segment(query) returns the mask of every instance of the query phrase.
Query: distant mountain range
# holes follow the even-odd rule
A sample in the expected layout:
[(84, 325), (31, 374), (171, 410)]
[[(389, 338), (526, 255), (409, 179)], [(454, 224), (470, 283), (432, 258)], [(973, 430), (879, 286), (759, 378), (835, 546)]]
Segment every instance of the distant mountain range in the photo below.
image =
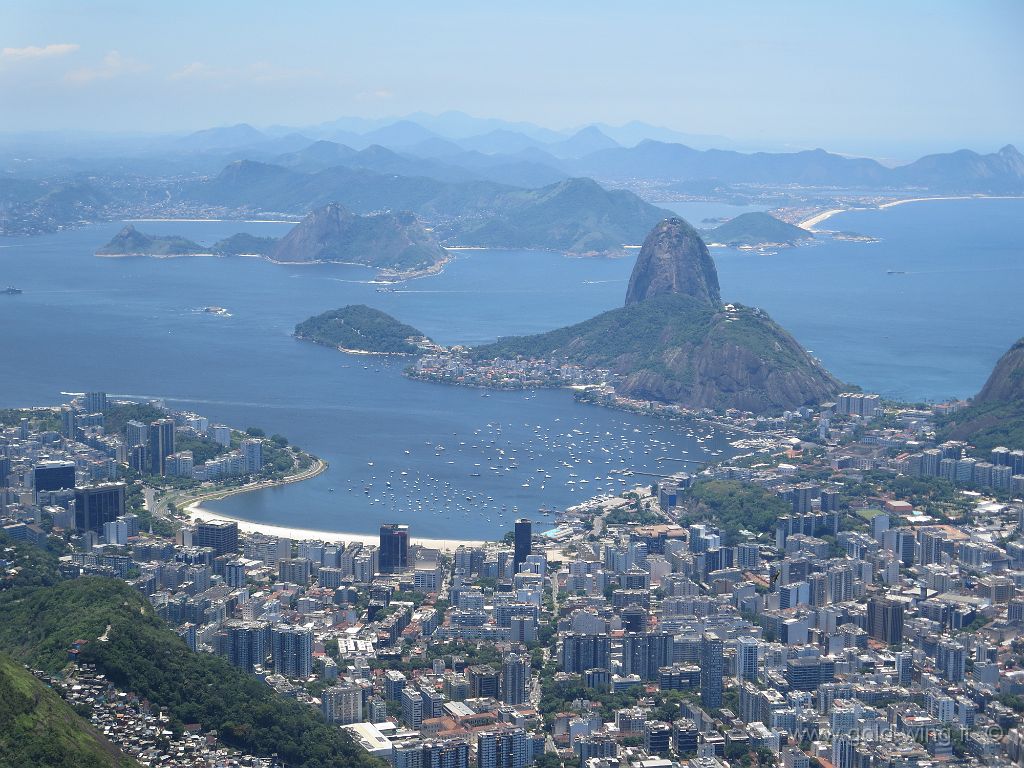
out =
[(761, 310), (721, 303), (717, 273), (706, 247), (696, 231), (680, 218), (670, 218), (658, 224), (645, 240), (630, 279), (624, 306), (572, 326), (533, 336), (507, 338), (471, 350), (474, 357), (481, 360), (524, 358), (561, 360), (595, 368), (608, 368), (620, 377), (615, 386), (619, 395), (682, 405), (691, 408), (732, 408), (759, 413), (771, 413), (816, 404), (835, 396), (841, 385), (790, 336)]
[[(536, 175), (542, 167), (548, 175), (587, 176), (605, 180), (654, 179), (676, 182), (712, 180), (725, 184), (797, 184), (811, 186), (876, 189), (918, 188), (938, 192), (1024, 193), (1024, 159), (1012, 145), (986, 156), (969, 150), (929, 155), (907, 165), (890, 168), (874, 160), (834, 154), (821, 149), (792, 152), (742, 152), (727, 137), (687, 134), (638, 122), (617, 127), (600, 124), (587, 125), (574, 132), (555, 132), (526, 124), (480, 119), (453, 112), (441, 116), (415, 115), (392, 121), (341, 120), (318, 126), (296, 129), (279, 128), (263, 133), (245, 124), (201, 131), (179, 140), (178, 148), (190, 147), (198, 151), (225, 150), (251, 150), (250, 159), (272, 159), (267, 150), (284, 142), (297, 143), (289, 152), (296, 152), (320, 138), (358, 152), (379, 145), (406, 155), (443, 161), (440, 166), (423, 166), (410, 174), (451, 179), (456, 167), (482, 178), (517, 184), (510, 170), (501, 179), (488, 174), (478, 155), (501, 158), (498, 166), (530, 162)], [(520, 174), (527, 186), (556, 181), (549, 177), (540, 182)], [(312, 165), (304, 170), (324, 169), (325, 165)], [(349, 157), (339, 156), (337, 162), (348, 164)], [(409, 174), (407, 169), (393, 171)]]
[(0, 235), (16, 235), (35, 234), (54, 231), (70, 224), (95, 221), (102, 218), (107, 205), (111, 202), (111, 195), (86, 181), (52, 181), (11, 178), (0, 178)]
[(666, 211), (644, 202), (634, 194), (621, 190), (606, 190), (590, 179), (575, 178), (536, 190), (513, 191), (503, 196), (493, 215), (482, 220), (467, 217), (442, 230), (449, 239), (462, 244), (510, 248), (537, 248), (561, 251), (573, 255), (600, 255), (621, 253), (624, 245), (638, 244), (650, 228), (666, 215)]
[[(619, 253), (624, 245), (638, 243), (653, 224), (667, 214), (627, 191), (605, 189), (589, 179), (571, 179), (530, 191), (486, 181), (448, 181), (422, 176), (404, 176), (344, 166), (304, 174), (281, 166), (239, 160), (212, 180), (193, 185), (185, 194), (204, 203), (259, 211), (302, 212), (336, 201), (355, 212), (366, 213), (383, 210), (408, 210), (435, 223), (435, 230), (443, 243), (512, 248), (544, 248), (578, 254)], [(355, 153), (363, 157), (384, 157), (383, 153)]]
[[(726, 137), (691, 135), (635, 121), (619, 127), (593, 123), (571, 131), (554, 131), (526, 123), (476, 118), (456, 111), (436, 116), (417, 114), (398, 119), (373, 120), (345, 118), (316, 126), (258, 129), (247, 124), (211, 128), (188, 135), (107, 135), (37, 134), (0, 136), (0, 171), (20, 176), (0, 176), (0, 234), (36, 234), (176, 203), (303, 214), (335, 200), (354, 211), (409, 210), (432, 222), (480, 217), (496, 220), (516, 204), (512, 189), (538, 190), (574, 178), (593, 178), (606, 187), (652, 188), (669, 197), (680, 194), (733, 202), (747, 201), (779, 188), (800, 198), (852, 192), (873, 195), (1024, 194), (1024, 158), (1011, 144), (990, 155), (967, 150), (929, 155), (902, 166), (888, 167), (872, 159), (843, 156), (820, 149), (795, 152), (741, 152)], [(575, 243), (581, 238), (566, 235), (549, 241)], [(592, 212), (581, 212), (578, 221), (593, 220)], [(457, 229), (467, 233), (471, 225), (463, 221)]]

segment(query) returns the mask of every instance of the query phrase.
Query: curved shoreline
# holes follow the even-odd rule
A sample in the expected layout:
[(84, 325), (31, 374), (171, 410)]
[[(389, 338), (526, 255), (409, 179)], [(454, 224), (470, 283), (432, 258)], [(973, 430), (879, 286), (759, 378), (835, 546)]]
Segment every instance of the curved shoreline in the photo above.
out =
[[(328, 465), (326, 461), (315, 457), (313, 466), (299, 473), (276, 480), (207, 492), (190, 498), (180, 506), (178, 514), (191, 521), (216, 519), (237, 522), (240, 531), (301, 540), (305, 539), (344, 543), (355, 542), (366, 544), (378, 544), (378, 537), (371, 534), (365, 534), (297, 528), (269, 523), (261, 523), (204, 509), (202, 503), (218, 500), (237, 495), (286, 485), (311, 479), (323, 473)], [(412, 543), (445, 551), (453, 551), (460, 545), (475, 546), (483, 545), (484, 541), (472, 540), (440, 539), (413, 537)]]
[(954, 200), (979, 200), (1002, 199), (1024, 199), (1024, 196), (1014, 195), (961, 195), (959, 196), (932, 196), (897, 199), (871, 207), (861, 206), (852, 206), (844, 208), (830, 209), (814, 215), (798, 223), (797, 226), (808, 231), (816, 231), (815, 226), (838, 214), (854, 210), (882, 210), (909, 203)]

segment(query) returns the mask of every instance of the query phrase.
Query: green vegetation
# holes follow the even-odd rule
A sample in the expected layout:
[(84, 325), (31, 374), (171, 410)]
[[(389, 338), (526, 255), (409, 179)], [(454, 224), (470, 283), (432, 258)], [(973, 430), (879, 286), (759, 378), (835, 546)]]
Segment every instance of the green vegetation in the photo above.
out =
[(151, 236), (136, 230), (134, 226), (130, 224), (125, 227), (106, 244), (97, 251), (97, 255), (159, 255), (166, 256), (187, 255), (210, 252), (212, 250), (187, 239), (176, 236)]
[(159, 408), (149, 403), (137, 403), (133, 402), (115, 403), (108, 400), (108, 406), (104, 411), (104, 425), (107, 434), (125, 434), (127, 421), (139, 421), (147, 424), (155, 420), (165, 418), (168, 414)]
[(60, 415), (54, 410), (47, 408), (34, 408), (30, 409), (0, 409), (0, 426), (5, 427), (16, 426), (24, 419), (28, 419), (30, 429), (36, 431), (44, 431), (48, 430), (59, 431), (61, 427)]
[(949, 439), (966, 440), (973, 444), (979, 451), (986, 452), (997, 446), (1016, 448), (1024, 447), (1024, 400), (1014, 402), (996, 403), (972, 405), (944, 420), (940, 428), (939, 437), (944, 440)]
[(175, 437), (175, 444), (174, 448), (176, 452), (192, 451), (195, 465), (204, 463), (226, 452), (226, 447), (204, 435), (191, 435), (178, 433)]
[(644, 202), (631, 192), (620, 190), (606, 190), (591, 179), (573, 178), (540, 189), (511, 192), (502, 197), (497, 214), (483, 220), (468, 218), (457, 224), (453, 233), (459, 242), (475, 245), (515, 248), (543, 248), (577, 254), (621, 253), (624, 245), (642, 242), (650, 229), (671, 213)]
[(370, 352), (396, 354), (415, 354), (419, 348), (407, 339), (424, 337), (422, 333), (411, 326), (402, 323), (382, 311), (363, 305), (349, 305), (340, 309), (331, 310), (309, 318), (296, 326), (295, 334), (298, 338), (333, 347)]
[(1024, 338), (1017, 341), (999, 360), (985, 384), (970, 406), (952, 415), (944, 421), (939, 430), (941, 439), (970, 440), (979, 450), (986, 451), (999, 445), (1015, 448), (1024, 447)]
[[(117, 686), (147, 699), (171, 713), (178, 730), (186, 723), (200, 723), (204, 730), (215, 729), (227, 745), (265, 757), (275, 753), (291, 766), (313, 768), (332, 766), (378, 766), (342, 730), (327, 725), (313, 708), (280, 696), (256, 678), (232, 667), (219, 657), (191, 652), (180, 638), (159, 619), (145, 598), (120, 581), (101, 578), (83, 578), (49, 587), (23, 591), (19, 599), (0, 602), (0, 647), (21, 660), (52, 671), (64, 666), (67, 648), (76, 640), (86, 640), (79, 658), (93, 664)], [(106, 643), (96, 639), (110, 627)]]
[(813, 235), (808, 231), (780, 220), (764, 212), (749, 212), (738, 216), (707, 233), (707, 239), (711, 242), (729, 245), (795, 244), (803, 240), (813, 239)]
[(120, 752), (56, 693), (21, 666), (5, 655), (0, 654), (0, 759), (0, 765), (24, 768), (104, 768), (138, 766), (135, 762)]
[(723, 536), (723, 545), (734, 545), (739, 537), (739, 530), (749, 530), (757, 533), (772, 532), (778, 517), (791, 512), (791, 506), (771, 492), (754, 484), (738, 481), (709, 481), (695, 483), (686, 496), (687, 517), (692, 520), (708, 520), (719, 527)]
[(504, 338), (472, 350), (475, 360), (515, 357), (562, 360), (593, 368), (607, 368), (625, 377), (615, 385), (620, 394), (695, 407), (734, 407), (760, 412), (810, 404), (838, 392), (838, 383), (812, 360), (792, 337), (759, 310), (736, 305), (730, 312), (682, 294), (663, 294), (604, 313), (576, 325), (532, 336)]
[(269, 256), (278, 242), (278, 238), (256, 236), (246, 233), (238, 233), (225, 239), (220, 240), (213, 245), (212, 250), (221, 255), (252, 255)]
[(278, 242), (271, 253), (271, 259), (283, 262), (305, 262), (328, 261), (359, 264), (386, 269), (417, 270), (436, 266), (447, 257), (447, 253), (437, 242), (433, 234), (425, 229), (410, 212), (380, 213), (363, 216), (355, 215), (336, 202), (314, 210)]
[(0, 531), (0, 557), (11, 564), (7, 574), (0, 573), (0, 593), (9, 592), (16, 595), (21, 589), (56, 585), (61, 580), (58, 558), (63, 552), (63, 544), (59, 539), (50, 538), (43, 547), (10, 540), (4, 533)]

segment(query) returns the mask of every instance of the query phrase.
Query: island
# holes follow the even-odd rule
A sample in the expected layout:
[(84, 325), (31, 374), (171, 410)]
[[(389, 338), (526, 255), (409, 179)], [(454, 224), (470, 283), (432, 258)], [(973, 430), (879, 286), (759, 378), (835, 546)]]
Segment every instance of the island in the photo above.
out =
[(117, 233), (109, 242), (96, 252), (96, 256), (182, 256), (211, 254), (214, 250), (186, 238), (167, 235), (152, 236), (139, 231), (132, 224), (128, 224)]
[(364, 354), (386, 354), (409, 355), (418, 353), (429, 341), (424, 334), (412, 326), (402, 323), (387, 313), (364, 305), (349, 305), (342, 308), (328, 311), (311, 317), (297, 325), (295, 329), (296, 338), (336, 348), (344, 352)]
[(814, 239), (814, 235), (807, 230), (780, 220), (765, 212), (752, 212), (742, 214), (707, 232), (707, 238), (710, 243), (735, 247), (746, 246), (754, 247), (763, 246), (794, 246)]
[(422, 226), (413, 214), (386, 212), (362, 216), (352, 213), (339, 204), (331, 203), (314, 210), (282, 238), (263, 237), (239, 233), (206, 246), (183, 237), (145, 234), (129, 224), (96, 252), (96, 256), (113, 257), (140, 256), (167, 257), (192, 256), (257, 256), (277, 263), (304, 264), (332, 262), (369, 266), (378, 269), (378, 278), (385, 281), (395, 281), (437, 272), (448, 262), (449, 254), (438, 242), (433, 233)]

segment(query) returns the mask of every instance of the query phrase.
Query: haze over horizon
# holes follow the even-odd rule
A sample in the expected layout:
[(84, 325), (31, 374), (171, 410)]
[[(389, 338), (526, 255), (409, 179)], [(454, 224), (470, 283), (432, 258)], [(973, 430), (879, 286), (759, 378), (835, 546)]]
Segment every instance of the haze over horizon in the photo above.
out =
[(836, 152), (912, 159), (917, 154), (968, 147), (985, 153), (1024, 139), (1024, 100), (1017, 98), (1024, 54), (1014, 35), (1024, 24), (1024, 4), (1000, 0), (978, 3), (863, 3), (854, 8), (822, 7), (802, 2), (776, 5), (647, 2), (627, 13), (575, 3), (497, 7), (451, 2), (442, 9), (401, 3), (390, 12), (317, 2), (303, 4), (301, 14), (265, 3), (141, 7), (117, 0), (82, 7), (64, 0), (0, 8), (0, 90), (5, 100), (0, 132), (66, 131), (167, 133), (234, 124), (308, 126), (348, 116), (375, 118), (452, 110), (566, 130), (601, 121), (616, 125), (638, 120), (692, 134), (724, 136), (749, 149), (823, 147)]

